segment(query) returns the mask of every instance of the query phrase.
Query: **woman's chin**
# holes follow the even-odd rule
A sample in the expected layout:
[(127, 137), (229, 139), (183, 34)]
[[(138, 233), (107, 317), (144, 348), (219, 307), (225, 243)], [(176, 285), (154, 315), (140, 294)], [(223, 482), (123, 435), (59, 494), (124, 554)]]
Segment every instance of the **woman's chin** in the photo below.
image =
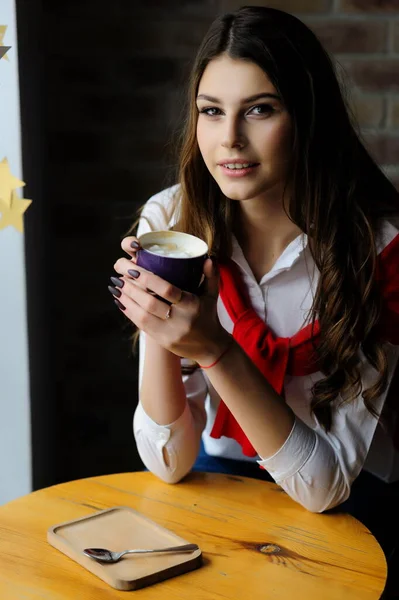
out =
[(228, 181), (219, 177), (216, 181), (223, 195), (232, 200), (237, 201), (246, 201), (261, 197), (267, 197), (270, 193), (273, 197), (276, 193), (283, 195), (285, 186), (283, 177), (280, 178), (276, 177), (264, 178), (260, 181), (259, 179), (256, 181), (245, 180), (245, 177), (232, 179), (232, 181)]
[(232, 200), (239, 201), (245, 201), (258, 196), (263, 190), (259, 190), (259, 186), (249, 185), (243, 182), (232, 182), (228, 184), (224, 182), (218, 182), (220, 188), (223, 194), (228, 198)]

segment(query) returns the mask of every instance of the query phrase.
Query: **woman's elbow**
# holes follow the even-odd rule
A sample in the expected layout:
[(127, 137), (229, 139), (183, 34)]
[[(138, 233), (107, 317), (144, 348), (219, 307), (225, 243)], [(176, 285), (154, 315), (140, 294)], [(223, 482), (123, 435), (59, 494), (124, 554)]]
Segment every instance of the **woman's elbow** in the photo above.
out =
[(286, 492), (297, 502), (310, 512), (315, 513), (323, 513), (341, 504), (349, 497), (351, 489), (350, 485), (341, 471), (337, 469), (336, 476), (330, 481), (330, 485), (318, 486), (314, 483), (305, 482), (302, 478), (293, 485), (282, 485)]
[(180, 482), (190, 471), (195, 460), (189, 461), (184, 464), (179, 463), (175, 454), (167, 452), (166, 448), (157, 448), (151, 445), (145, 446), (138, 442), (137, 447), (141, 459), (145, 467), (160, 480), (168, 484), (175, 484)]
[(344, 502), (350, 496), (350, 488), (347, 484), (343, 484), (339, 489), (335, 488), (334, 490), (318, 490), (313, 492), (311, 491), (308, 497), (301, 504), (309, 511), (315, 513), (323, 513), (334, 508)]
[(173, 471), (163, 471), (159, 473), (153, 471), (154, 476), (155, 475), (165, 483), (170, 484), (176, 484), (180, 482), (187, 474), (188, 472), (183, 473), (179, 473), (178, 471), (171, 472)]

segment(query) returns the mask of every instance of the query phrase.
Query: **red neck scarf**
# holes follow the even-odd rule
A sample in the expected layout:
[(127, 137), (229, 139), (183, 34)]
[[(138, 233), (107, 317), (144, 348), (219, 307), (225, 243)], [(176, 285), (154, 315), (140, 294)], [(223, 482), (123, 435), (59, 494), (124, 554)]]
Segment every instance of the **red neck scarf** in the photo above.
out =
[[(315, 350), (320, 336), (319, 323), (309, 324), (291, 337), (284, 338), (275, 336), (269, 326), (260, 318), (252, 307), (249, 296), (237, 264), (230, 260), (220, 266), (220, 295), (224, 305), (233, 323), (233, 337), (243, 349), (278, 394), (282, 395), (285, 375), (304, 376), (319, 371)], [(377, 279), (382, 289), (384, 308), (381, 323), (381, 335), (388, 341), (399, 345), (399, 236), (398, 234), (379, 256), (377, 275)], [(236, 440), (242, 447), (243, 454), (252, 457), (257, 456), (257, 453), (225, 403), (221, 399), (210, 436), (216, 438), (225, 436)], [(399, 448), (399, 422), (396, 430)]]

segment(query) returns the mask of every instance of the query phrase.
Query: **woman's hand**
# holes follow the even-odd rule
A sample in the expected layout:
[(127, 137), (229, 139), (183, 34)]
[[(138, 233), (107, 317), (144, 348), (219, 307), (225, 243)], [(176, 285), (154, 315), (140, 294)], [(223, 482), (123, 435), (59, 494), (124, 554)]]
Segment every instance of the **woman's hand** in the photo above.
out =
[(121, 275), (116, 284), (116, 278), (112, 278), (116, 288), (109, 289), (117, 298), (118, 306), (134, 324), (166, 349), (181, 357), (188, 358), (206, 366), (218, 358), (230, 341), (230, 336), (220, 324), (217, 314), (216, 305), (218, 296), (219, 276), (210, 259), (206, 260), (204, 267), (204, 293), (199, 297), (176, 287), (154, 274), (136, 265), (136, 252), (139, 248), (137, 238), (129, 237), (123, 240), (122, 249), (131, 256), (131, 260), (121, 257), (114, 265), (116, 272)]

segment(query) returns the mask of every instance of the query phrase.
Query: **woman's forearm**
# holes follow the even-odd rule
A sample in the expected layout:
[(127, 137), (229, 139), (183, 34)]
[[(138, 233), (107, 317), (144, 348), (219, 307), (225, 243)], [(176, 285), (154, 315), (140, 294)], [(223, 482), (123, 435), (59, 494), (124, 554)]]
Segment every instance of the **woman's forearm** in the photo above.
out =
[(140, 388), (140, 401), (146, 413), (152, 420), (161, 425), (167, 425), (172, 423), (178, 419), (183, 413), (186, 406), (186, 394), (182, 380), (180, 358), (162, 347), (149, 336), (146, 339), (144, 365), (141, 387)]
[(295, 419), (293, 411), (275, 391), (237, 343), (233, 342), (229, 350), (215, 366), (206, 371), (211, 383), (232, 413), (255, 449), (262, 458), (270, 457), (278, 451), (287, 439), (292, 429)]

